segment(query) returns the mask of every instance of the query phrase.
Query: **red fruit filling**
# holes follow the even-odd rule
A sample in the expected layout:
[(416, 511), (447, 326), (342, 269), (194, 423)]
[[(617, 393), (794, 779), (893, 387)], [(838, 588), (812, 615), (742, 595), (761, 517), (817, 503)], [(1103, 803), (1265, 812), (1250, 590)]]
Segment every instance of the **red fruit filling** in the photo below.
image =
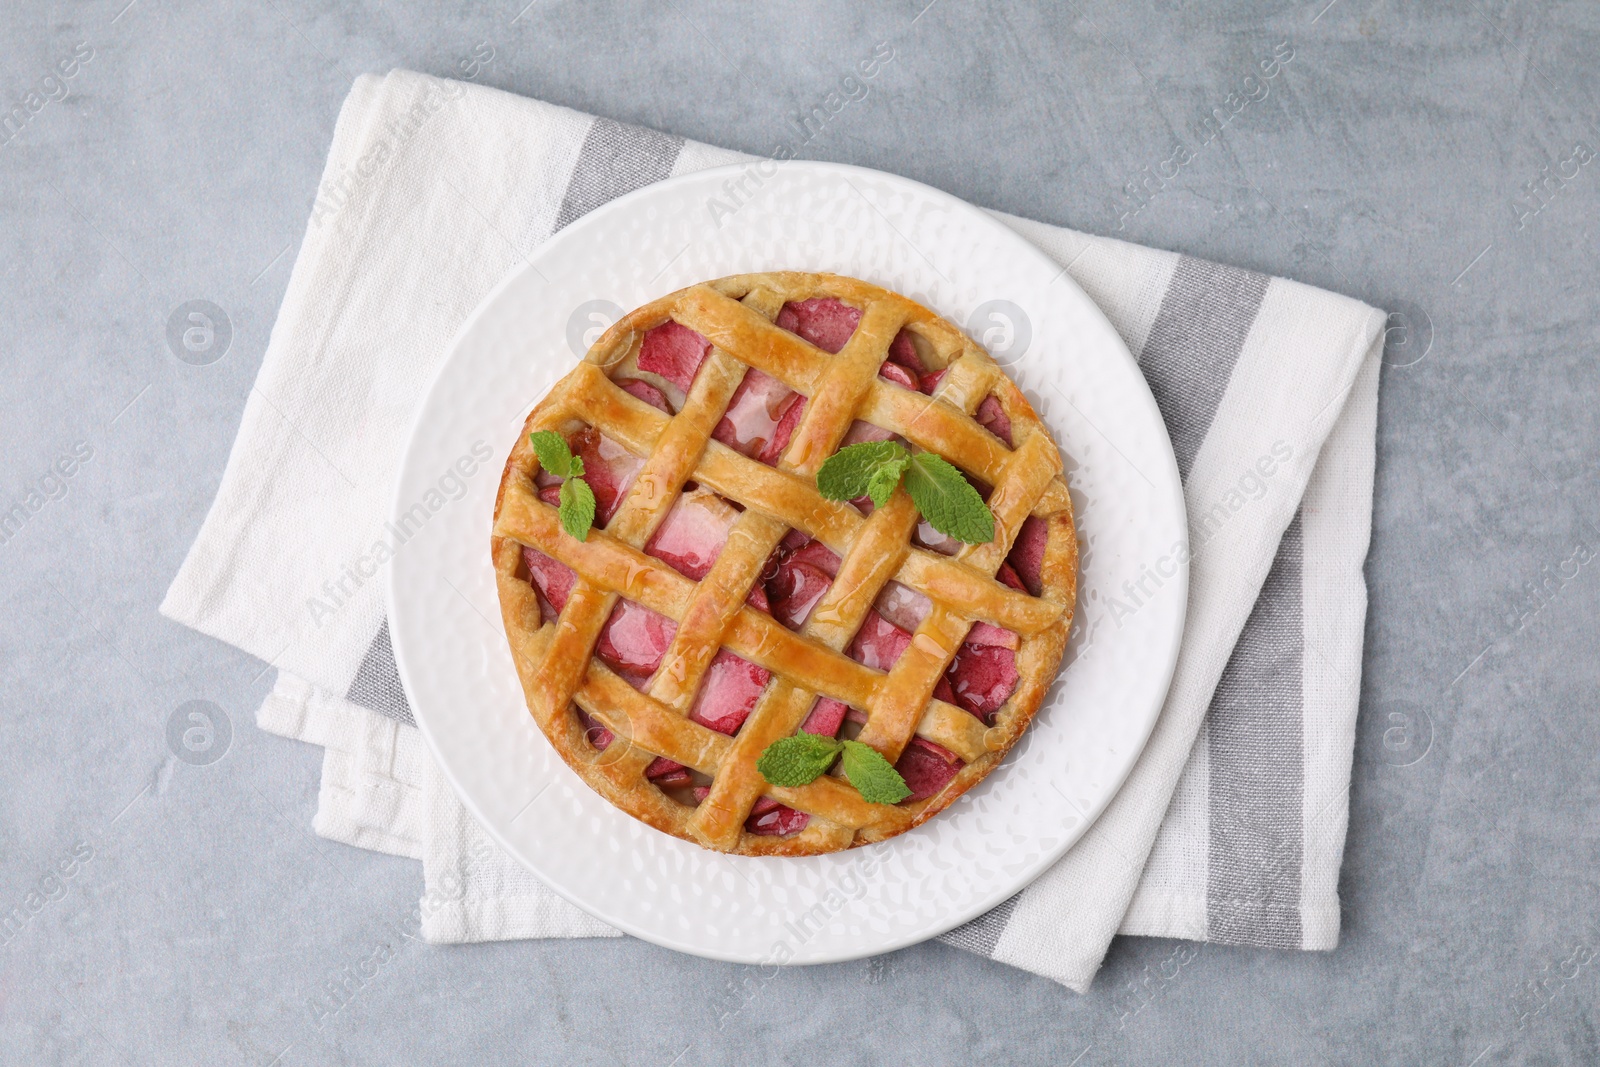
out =
[[(1014, 653), (1021, 639), (1014, 633), (981, 621), (975, 624), (932, 695), (963, 708), (987, 723), (1015, 689), (1020, 676), (1015, 668)], [(890, 583), (850, 644), (849, 655), (864, 665), (888, 672), (912, 641), (911, 634), (926, 616), (929, 606), (925, 597), (898, 583)], [(851, 709), (848, 716), (854, 720), (857, 714)]]
[(893, 362), (887, 361), (880, 365), (879, 376), (914, 391), (919, 390), (919, 383), (913, 372), (904, 366)]
[(676, 632), (676, 623), (630, 600), (622, 599), (617, 602), (597, 641), (596, 656), (641, 690), (657, 669)]
[(808, 540), (794, 551), (791, 558), (814, 567), (831, 577), (836, 577), (841, 562), (840, 557), (820, 541)]
[(926, 596), (896, 581), (889, 581), (875, 601), (875, 608), (884, 619), (903, 630), (914, 632), (931, 611), (931, 603)]
[(812, 541), (811, 537), (801, 530), (791, 528), (786, 533), (779, 545), (779, 549), (786, 551), (792, 551), (802, 547)]
[(756, 589), (761, 590), (764, 601), (763, 607), (787, 627), (797, 630), (801, 628), (837, 573), (840, 562), (839, 557), (824, 545), (808, 538), (802, 531), (791, 530), (770, 556), (762, 572), (762, 579), (751, 593), (753, 603)]
[[(615, 606), (597, 641), (596, 656), (642, 691), (658, 668), (676, 632), (676, 623), (631, 600), (620, 599)], [(690, 717), (703, 724), (732, 736), (747, 716), (770, 676), (766, 670), (722, 649), (713, 660)], [(532, 581), (546, 602), (558, 613), (565, 605), (577, 575), (568, 567), (532, 548), (524, 547), (523, 553)]]
[(765, 585), (759, 581), (751, 588), (746, 600), (749, 605), (762, 612), (771, 613), (771, 606)]
[[(745, 823), (746, 830), (753, 834), (765, 836), (780, 836), (798, 832), (809, 823), (809, 815), (787, 807), (768, 797), (758, 799)], [(694, 787), (693, 794), (697, 803), (703, 802), (710, 792), (709, 787)]]
[(1013, 444), (1011, 434), (1011, 422), (1000, 403), (994, 396), (990, 394), (979, 404), (975, 417), (978, 422), (1000, 439), (1010, 448)]
[(963, 765), (959, 757), (943, 747), (919, 737), (913, 737), (895, 766), (911, 790), (910, 801), (922, 800), (937, 794), (954, 778)]
[(911, 634), (889, 622), (875, 610), (870, 610), (849, 649), (849, 655), (862, 664), (875, 669), (888, 671), (910, 644)]
[(640, 369), (657, 374), (688, 392), (699, 367), (709, 353), (711, 346), (708, 340), (696, 332), (674, 321), (669, 321), (645, 333), (637, 363)]
[(576, 573), (565, 565), (533, 548), (524, 546), (522, 551), (525, 565), (529, 571), (530, 579), (541, 595), (541, 608), (553, 608), (553, 612), (546, 612), (547, 616), (552, 618), (563, 609), (576, 579)]
[(662, 560), (687, 577), (699, 581), (706, 577), (723, 548), (738, 514), (725, 500), (711, 492), (699, 489), (682, 494), (645, 547), (646, 553)]
[(1007, 559), (1029, 593), (1038, 597), (1042, 589), (1042, 566), (1048, 534), (1048, 528), (1043, 520), (1030, 516), (1024, 522)]
[(608, 728), (581, 709), (574, 709), (581, 726), (584, 730), (586, 740), (595, 748), (600, 751), (604, 751), (614, 740), (614, 736)]
[(1016, 590), (1025, 592), (1029, 591), (1013, 567), (1008, 562), (1002, 562), (996, 576), (1001, 583)]
[(779, 565), (777, 574), (767, 585), (772, 615), (790, 629), (798, 630), (804, 625), (812, 610), (831, 585), (831, 577), (815, 567), (790, 557)]
[(934, 393), (947, 372), (946, 368), (919, 376), (920, 391), (930, 395)]
[(833, 298), (812, 298), (805, 301), (786, 303), (780, 311), (775, 322), (778, 326), (800, 336), (817, 347), (834, 354), (842, 349), (859, 324), (861, 312)]
[(954, 703), (973, 714), (986, 723), (991, 723), (993, 716), (1015, 689), (1020, 677), (1016, 669), (1013, 649), (999, 644), (975, 644), (968, 640), (958, 651), (947, 673), (955, 699)]
[(761, 462), (771, 465), (776, 465), (786, 450), (795, 430), (798, 426), (805, 411), (805, 398), (796, 393), (796, 399), (789, 406), (773, 432), (773, 437), (756, 457)]
[(943, 555), (956, 555), (964, 545), (961, 541), (937, 530), (924, 518), (919, 523), (913, 535), (913, 542)]
[(709, 728), (730, 736), (735, 735), (755, 705), (770, 676), (768, 671), (739, 657), (726, 649), (721, 649), (708, 667), (703, 683), (689, 714), (691, 719)]
[(1020, 639), (1016, 633), (982, 621), (974, 622), (965, 640), (966, 644), (998, 646), (1014, 650), (1019, 647)]
[(850, 710), (848, 706), (841, 702), (828, 697), (819, 697), (799, 729), (803, 732), (830, 737), (836, 737)]
[(762, 797), (754, 805), (745, 825), (749, 833), (765, 836), (782, 836), (798, 832), (808, 824), (810, 816), (806, 813), (789, 808), (768, 797)]
[(571, 436), (568, 442), (573, 453), (583, 459), (585, 470), (584, 477), (596, 499), (596, 524), (602, 527), (609, 522), (644, 464), (644, 460), (634, 455), (592, 427), (586, 427)]
[(625, 391), (648, 404), (670, 415), (673, 413), (665, 395), (656, 386), (639, 379), (627, 378), (615, 379), (615, 384)]
[(895, 439), (896, 435), (890, 431), (869, 423), (857, 419), (851, 426), (846, 435), (841, 442), (840, 448), (857, 443), (890, 440)]
[(686, 766), (664, 757), (656, 757), (646, 769), (646, 778), (663, 788), (687, 785), (692, 782), (692, 774)]
[(772, 465), (781, 456), (803, 411), (804, 398), (776, 379), (753, 368), (748, 371), (731, 398), (729, 406), (713, 432), (714, 438), (747, 456)]
[[(926, 373), (927, 369), (917, 352), (912, 337), (907, 330), (901, 329), (891, 343), (888, 352), (888, 360), (901, 366), (920, 376)], [(916, 384), (911, 388), (919, 388)]]

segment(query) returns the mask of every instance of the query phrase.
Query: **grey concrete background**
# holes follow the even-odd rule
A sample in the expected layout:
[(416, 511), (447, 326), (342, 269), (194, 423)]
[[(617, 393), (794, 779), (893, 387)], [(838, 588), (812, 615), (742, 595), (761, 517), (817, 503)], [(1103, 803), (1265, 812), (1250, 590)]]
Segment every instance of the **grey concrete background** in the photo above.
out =
[[(1, 497), (54, 493), (0, 551), (0, 910), (44, 902), (0, 952), (0, 1061), (9, 1064), (680, 1063), (1238, 1063), (1571, 1064), (1600, 1062), (1599, 782), (1593, 566), (1600, 457), (1595, 281), (1600, 165), (1579, 161), (1595, 144), (1600, 11), (1595, 4), (1489, 0), (1002, 6), (955, 0), (765, 5), (669, 0), (661, 5), (383, 2), (99, 0), (0, 9), (0, 100), (43, 99), (0, 152)], [(771, 151), (793, 110), (816, 103), (878, 41), (893, 42), (897, 58), (805, 153), (900, 172), (991, 207), (1289, 276), (1397, 310), (1383, 382), (1367, 652), (1338, 951), (1312, 956), (1120, 938), (1089, 996), (934, 943), (862, 962), (760, 975), (625, 940), (432, 948), (395, 935), (421, 891), (417, 865), (321, 841), (311, 833), (321, 752), (258, 733), (251, 714), (272, 680), (259, 662), (159, 619), (155, 609), (211, 501), (281, 297), (341, 100), (356, 74), (402, 66), (451, 77), (490, 46), (480, 82), (746, 151)], [(216, 302), (232, 321), (231, 349), (207, 367), (180, 362), (164, 339), (169, 312), (193, 298)], [(214, 701), (233, 727), (208, 765), (175, 758), (167, 723), (189, 700)], [(340, 1012), (318, 1019), (307, 998), (387, 943), (394, 955)], [(1182, 142), (1196, 158), (1138, 210), (1122, 190)], [(1262, 96), (1243, 79), (1283, 41), (1295, 55)], [(1197, 124), (1232, 93), (1251, 99), (1208, 146)], [(83, 41), (94, 52), (63, 84), (43, 81)], [(58, 482), (45, 476), (80, 441), (93, 455)]]

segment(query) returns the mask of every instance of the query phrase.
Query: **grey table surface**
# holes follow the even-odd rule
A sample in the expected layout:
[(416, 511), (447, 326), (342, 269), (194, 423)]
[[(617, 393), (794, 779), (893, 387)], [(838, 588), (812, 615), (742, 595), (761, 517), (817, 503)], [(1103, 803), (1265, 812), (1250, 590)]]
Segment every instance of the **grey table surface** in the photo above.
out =
[[(1594, 567), (1600, 446), (1596, 343), (1600, 5), (1492, 0), (1002, 6), (953, 0), (751, 6), (698, 0), (627, 6), (546, 0), (447, 5), (401, 2), (95, 0), (0, 9), (0, 100), (24, 104), (0, 151), (1, 497), (45, 499), (0, 550), (0, 912), (22, 904), (29, 918), (0, 948), (0, 1063), (100, 1064), (947, 1062), (1556, 1064), (1600, 1062), (1600, 932)], [(1203, 946), (1181, 970), (1168, 965), (1176, 943), (1121, 937), (1088, 996), (939, 944), (761, 979), (749, 969), (680, 956), (631, 939), (432, 948), (392, 933), (420, 895), (420, 867), (313, 836), (321, 751), (261, 734), (251, 716), (273, 678), (259, 661), (161, 619), (155, 609), (210, 504), (266, 343), (342, 100), (356, 74), (404, 66), (483, 83), (733, 148), (765, 152), (878, 41), (893, 43), (895, 62), (809, 145), (807, 155), (895, 170), (989, 207), (1292, 277), (1395, 311), (1382, 384), (1367, 638), (1338, 950), (1312, 955)], [(177, 360), (165, 337), (172, 309), (195, 298), (217, 303), (233, 325), (226, 357), (202, 367)], [(208, 765), (177, 760), (167, 734), (175, 708), (197, 698), (222, 707), (232, 730)], [(334, 1016), (307, 1007), (318, 987), (390, 941), (397, 958)], [(1267, 83), (1245, 79), (1284, 41), (1295, 58)], [(1171, 181), (1148, 179), (1181, 143), (1195, 156)], [(1209, 145), (1200, 121), (1215, 108), (1239, 112)]]

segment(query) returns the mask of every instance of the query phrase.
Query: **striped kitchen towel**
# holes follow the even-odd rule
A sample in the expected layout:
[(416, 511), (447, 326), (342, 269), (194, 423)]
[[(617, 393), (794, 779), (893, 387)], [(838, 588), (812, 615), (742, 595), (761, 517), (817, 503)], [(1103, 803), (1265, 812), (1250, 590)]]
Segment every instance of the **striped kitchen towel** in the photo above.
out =
[[(342, 111), (300, 252), (215, 502), (161, 609), (166, 615), (276, 664), (279, 680), (257, 716), (263, 729), (326, 747), (316, 831), (329, 838), (424, 861), (421, 930), (435, 942), (616, 934), (558, 898), (492, 845), (442, 780), (412, 723), (389, 643), (379, 576), (391, 488), (417, 403), (458, 328), (481, 299), (548, 235), (615, 196), (670, 176), (751, 158), (489, 89), (400, 72), (358, 79)], [(1147, 747), (1108, 811), (1060, 862), (1011, 901), (943, 937), (945, 941), (1084, 990), (1117, 931), (1286, 948), (1331, 949), (1340, 926), (1337, 894), (1361, 660), (1382, 312), (1300, 284), (1015, 218), (1000, 218), (1059, 261), (1105, 311), (1139, 361), (1165, 418), (1184, 480), (1191, 524), (1189, 621), (1170, 695)], [(1090, 625), (1116, 626), (1175, 574), (1175, 556), (1153, 560), (1119, 589), (1087, 590), (1079, 614)], [(498, 477), (483, 457), (463, 456), (459, 479)]]

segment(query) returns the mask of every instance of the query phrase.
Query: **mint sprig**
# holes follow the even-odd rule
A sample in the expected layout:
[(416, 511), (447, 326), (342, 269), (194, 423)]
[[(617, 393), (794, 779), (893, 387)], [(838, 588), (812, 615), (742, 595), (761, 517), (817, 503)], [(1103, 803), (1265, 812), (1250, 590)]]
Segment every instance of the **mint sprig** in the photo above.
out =
[(771, 785), (796, 787), (808, 784), (827, 771), (839, 754), (843, 753), (842, 768), (847, 779), (869, 803), (895, 804), (911, 795), (911, 791), (898, 771), (875, 748), (854, 740), (839, 740), (803, 732), (771, 742), (758, 760), (757, 769)]
[(957, 468), (937, 454), (925, 451), (912, 456), (904, 476), (904, 486), (918, 509), (935, 529), (968, 544), (985, 544), (994, 538), (994, 518), (982, 498)]
[(994, 538), (994, 518), (983, 500), (958, 469), (935, 453), (925, 451), (912, 454), (896, 441), (861, 442), (841, 449), (823, 463), (817, 474), (818, 491), (827, 499), (846, 501), (869, 495), (876, 506), (883, 507), (898, 484), (903, 484), (916, 507), (936, 530), (967, 544), (985, 544)]
[(558, 516), (563, 529), (571, 536), (580, 541), (585, 541), (592, 526), (596, 510), (596, 501), (592, 490), (582, 478), (585, 472), (583, 458), (574, 455), (565, 439), (555, 432), (544, 430), (530, 433), (530, 441), (536, 453), (541, 467), (549, 473), (564, 480), (560, 490)]
[(806, 785), (828, 770), (839, 753), (839, 742), (827, 737), (804, 732), (772, 742), (757, 761), (757, 769), (768, 782), (774, 785), (793, 787)]
[(871, 496), (876, 506), (884, 506), (911, 458), (904, 447), (893, 441), (877, 441), (854, 444), (841, 449), (823, 463), (817, 474), (818, 488), (824, 497), (834, 500), (851, 500), (866, 495)]
[(558, 516), (564, 530), (571, 536), (580, 541), (586, 541), (596, 513), (596, 498), (587, 483), (581, 477), (569, 477), (562, 485), (559, 498)]
[(844, 740), (843, 748), (842, 768), (846, 777), (864, 798), (873, 803), (894, 804), (911, 796), (911, 791), (895, 767), (880, 753), (870, 746), (855, 740)]

